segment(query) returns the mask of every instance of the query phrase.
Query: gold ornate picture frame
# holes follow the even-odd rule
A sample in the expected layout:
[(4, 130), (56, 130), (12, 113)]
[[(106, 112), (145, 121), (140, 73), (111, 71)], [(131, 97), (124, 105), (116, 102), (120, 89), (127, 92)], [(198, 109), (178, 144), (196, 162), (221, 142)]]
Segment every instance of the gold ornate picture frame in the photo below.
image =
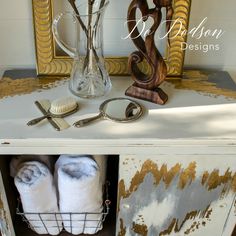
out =
[[(53, 18), (53, 0), (32, 0), (33, 8), (34, 29), (35, 37), (36, 58), (37, 66), (37, 72), (38, 76), (69, 76), (72, 66), (72, 59), (68, 56), (59, 56), (55, 55), (55, 42), (53, 38), (51, 26)], [(170, 33), (170, 47), (167, 47), (165, 58), (168, 70), (168, 77), (178, 77), (182, 75), (184, 61), (185, 51), (182, 50), (181, 45), (182, 43), (186, 42), (187, 38), (186, 33), (188, 28), (191, 0), (173, 0), (173, 8), (174, 10), (173, 21), (178, 20), (178, 21), (173, 27)], [(106, 63), (107, 69), (110, 75), (127, 75), (129, 74), (127, 65), (128, 57), (106, 57)], [(145, 64), (142, 65), (144, 71), (148, 71), (148, 66)]]

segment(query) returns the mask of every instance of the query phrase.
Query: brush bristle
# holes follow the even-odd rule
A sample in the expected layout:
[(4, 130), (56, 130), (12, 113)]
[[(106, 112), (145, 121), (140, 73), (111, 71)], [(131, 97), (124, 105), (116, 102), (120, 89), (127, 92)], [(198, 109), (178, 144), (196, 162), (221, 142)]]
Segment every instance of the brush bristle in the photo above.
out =
[(65, 97), (67, 98), (62, 98), (54, 100), (51, 104), (50, 112), (56, 115), (60, 115), (64, 114), (73, 110), (77, 107), (77, 100), (72, 97)]

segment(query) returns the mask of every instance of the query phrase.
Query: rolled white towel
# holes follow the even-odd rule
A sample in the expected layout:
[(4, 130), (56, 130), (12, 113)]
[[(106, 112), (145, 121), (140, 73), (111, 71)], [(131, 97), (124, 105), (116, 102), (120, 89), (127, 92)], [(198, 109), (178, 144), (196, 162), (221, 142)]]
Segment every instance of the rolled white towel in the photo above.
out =
[(17, 173), (14, 179), (15, 184), (20, 194), (23, 210), (26, 213), (43, 213), (39, 215), (37, 214), (27, 214), (25, 215), (34, 230), (39, 234), (46, 234), (55, 235), (59, 234), (62, 229), (62, 223), (60, 215), (46, 214), (51, 213), (59, 212), (55, 188), (53, 184), (53, 179), (52, 175), (47, 167), (43, 164), (39, 162), (33, 161), (31, 162), (25, 162), (21, 167)]
[[(59, 200), (59, 204), (65, 230), (69, 232), (76, 235), (81, 233), (90, 234), (94, 234), (102, 229), (102, 218), (101, 213), (103, 209), (102, 202), (103, 204), (103, 199), (102, 186), (100, 178), (100, 172), (99, 167), (95, 161), (89, 157), (80, 157), (80, 163), (77, 159), (77, 162), (70, 162), (58, 167), (58, 178)], [(77, 214), (75, 213), (84, 213), (86, 212), (91, 213), (95, 212), (100, 214)], [(62, 214), (64, 213), (68, 213), (70, 212), (74, 214)]]
[(56, 162), (55, 165), (55, 171), (54, 175), (55, 181), (56, 186), (58, 186), (57, 181), (58, 183), (58, 169), (59, 167), (69, 163), (80, 163), (84, 161), (85, 161), (86, 163), (87, 159), (83, 159), (84, 157), (94, 159), (97, 163), (99, 167), (100, 171), (100, 180), (102, 185), (104, 185), (106, 180), (106, 176), (107, 160), (107, 156), (103, 155), (60, 155), (60, 156)]
[(33, 161), (37, 161), (42, 163), (46, 165), (52, 173), (53, 171), (54, 166), (55, 160), (54, 162), (55, 158), (53, 156), (45, 155), (20, 155), (12, 158), (10, 164), (10, 175), (14, 178), (16, 175), (18, 171), (24, 163), (25, 162)]

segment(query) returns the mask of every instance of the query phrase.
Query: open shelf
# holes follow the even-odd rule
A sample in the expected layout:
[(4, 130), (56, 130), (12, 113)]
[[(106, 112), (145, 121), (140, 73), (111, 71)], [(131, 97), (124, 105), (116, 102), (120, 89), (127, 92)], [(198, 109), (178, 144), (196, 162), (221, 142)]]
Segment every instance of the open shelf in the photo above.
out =
[[(14, 184), (14, 179), (10, 176), (9, 165), (12, 156), (0, 156), (0, 170), (2, 174), (5, 190), (8, 200), (10, 210), (15, 232), (16, 236), (35, 236), (40, 235), (33, 231), (29, 228), (26, 222), (23, 222), (21, 216), (17, 215), (16, 216), (17, 199), (19, 195)], [(109, 190), (109, 200), (111, 200), (110, 210), (103, 225), (103, 229), (94, 235), (99, 236), (115, 236), (116, 228), (116, 217), (117, 195), (118, 172), (119, 160), (119, 156), (109, 156), (107, 166), (107, 179), (110, 183)], [(69, 236), (73, 234), (71, 234), (63, 230), (58, 236)], [(81, 234), (79, 235), (83, 236), (86, 234)], [(1, 236), (1, 232), (0, 235)]]

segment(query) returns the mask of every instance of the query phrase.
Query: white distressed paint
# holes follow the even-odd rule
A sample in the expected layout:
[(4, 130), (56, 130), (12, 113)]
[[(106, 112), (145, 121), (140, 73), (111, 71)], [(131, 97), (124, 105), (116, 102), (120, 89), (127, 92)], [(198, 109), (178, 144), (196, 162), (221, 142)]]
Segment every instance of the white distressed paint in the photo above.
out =
[[(236, 127), (234, 124), (234, 118), (236, 114), (236, 107), (235, 100), (226, 98), (222, 96), (216, 97), (200, 94), (194, 91), (182, 90), (175, 89), (172, 84), (165, 82), (162, 87), (168, 94), (170, 98), (167, 104), (164, 107), (144, 101), (139, 101), (146, 109), (145, 115), (139, 120), (133, 123), (121, 124), (106, 120), (96, 122), (86, 127), (78, 129), (71, 127), (71, 128), (59, 133), (54, 130), (46, 120), (37, 126), (29, 127), (25, 123), (41, 114), (35, 106), (33, 101), (48, 98), (50, 101), (63, 96), (71, 96), (67, 84), (63, 83), (57, 87), (39, 92), (35, 92), (31, 94), (2, 99), (0, 101), (0, 109), (5, 112), (1, 113), (0, 120), (0, 138), (3, 143), (5, 139), (16, 141), (20, 144), (24, 139), (27, 142), (23, 144), (29, 146), (28, 138), (35, 145), (39, 145), (38, 140), (42, 140), (46, 138), (49, 142), (54, 140), (63, 140), (67, 139), (67, 144), (69, 145), (68, 139), (73, 139), (73, 141), (80, 143), (85, 140), (89, 143), (93, 140), (100, 140), (101, 138), (114, 146), (122, 143), (126, 146), (127, 142), (122, 140), (128, 139), (142, 144), (141, 140), (150, 139), (157, 140), (180, 139), (184, 140), (193, 139), (215, 139), (230, 138), (235, 141), (236, 135)], [(78, 112), (65, 119), (71, 124), (81, 118), (88, 117), (98, 113), (100, 104), (106, 99), (117, 97), (124, 97), (124, 91), (132, 82), (129, 78), (125, 77), (112, 77), (113, 88), (112, 91), (108, 96), (94, 100), (78, 99), (81, 108)], [(212, 122), (217, 123), (220, 128), (212, 129)], [(149, 145), (154, 145), (154, 142), (150, 142)], [(93, 131), (96, 126), (96, 132)]]
[[(223, 200), (219, 200), (217, 203), (213, 203), (212, 206), (214, 210), (211, 215), (211, 222), (206, 222), (207, 224), (207, 233), (206, 231), (206, 227), (205, 227), (201, 225), (198, 229), (188, 235), (193, 236), (201, 236), (205, 235), (210, 236), (231, 236), (232, 230), (232, 221), (233, 223), (235, 219), (235, 213), (233, 217), (234, 217), (231, 221), (231, 227), (227, 228), (227, 231), (223, 232), (222, 233), (223, 222), (223, 218), (224, 220), (227, 216), (226, 211), (223, 215), (222, 212), (222, 207), (220, 206), (224, 205), (226, 207), (228, 206), (227, 202), (229, 202), (233, 199), (231, 195)], [(168, 236), (183, 236), (185, 231), (190, 228), (193, 223), (198, 221), (201, 222), (204, 220), (198, 217), (193, 220), (188, 220), (184, 225), (181, 231), (177, 233), (173, 232)], [(153, 212), (155, 208), (150, 208), (148, 213), (144, 215), (145, 221), (146, 222), (141, 222), (148, 225), (150, 221), (148, 221), (150, 217), (150, 215), (153, 216), (153, 220), (152, 218), (153, 223), (157, 225), (158, 219), (158, 214)], [(127, 232), (125, 236), (133, 236), (137, 234), (131, 233), (129, 233), (130, 227), (127, 227)], [(221, 227), (221, 231), (217, 231), (218, 227), (216, 229), (216, 225)], [(213, 222), (215, 223), (210, 223)]]
[[(0, 198), (3, 204), (3, 209), (0, 209), (0, 234), (2, 234), (2, 236), (15, 236), (15, 234), (13, 226), (11, 217), (8, 203), (7, 198), (5, 191), (5, 189), (2, 178), (1, 171), (0, 172)], [(6, 216), (6, 220), (7, 221), (3, 220)]]
[[(141, 101), (142, 105), (149, 109), (149, 114), (136, 122), (128, 124), (119, 124), (108, 121), (102, 121), (81, 129), (72, 128), (60, 133), (55, 131), (45, 122), (35, 127), (26, 127), (26, 121), (40, 114), (32, 103), (37, 99), (47, 98), (52, 100), (59, 97), (70, 95), (66, 83), (47, 91), (37, 92), (27, 95), (17, 96), (0, 100), (0, 110), (5, 112), (0, 114), (0, 154), (58, 154), (63, 153), (76, 154), (80, 153), (101, 154), (122, 154), (120, 161), (121, 165), (119, 177), (124, 179), (127, 187), (135, 173), (141, 168), (143, 162), (148, 159), (155, 161), (158, 165), (167, 164), (168, 169), (177, 163), (181, 164), (184, 169), (193, 161), (197, 161), (196, 175), (200, 177), (204, 170), (211, 171), (215, 169), (220, 169), (220, 173), (224, 173), (230, 165), (232, 171), (236, 169), (235, 159), (236, 153), (236, 125), (232, 122), (236, 114), (235, 101), (222, 96), (216, 97), (198, 93), (193, 91), (177, 90), (169, 83), (164, 83), (163, 88), (170, 94), (170, 99), (167, 105), (163, 107)], [(71, 123), (79, 118), (96, 113), (100, 104), (105, 98), (94, 100), (78, 99), (82, 110), (67, 119)], [(218, 201), (214, 208), (215, 215), (214, 222), (220, 231), (224, 226), (217, 215), (226, 218), (226, 213), (234, 196), (228, 195), (224, 202)], [(127, 78), (113, 78), (113, 92), (107, 98), (124, 96), (123, 91), (133, 82)], [(159, 209), (166, 209), (168, 213), (160, 218), (159, 224), (173, 211), (167, 200), (162, 202)], [(235, 218), (234, 214), (230, 219), (226, 229), (230, 228)], [(226, 207), (224, 211), (217, 208), (221, 202)], [(215, 229), (214, 224), (209, 224), (208, 233)], [(215, 123), (220, 124), (221, 129), (212, 129)], [(142, 209), (147, 215), (149, 207)], [(147, 222), (151, 225), (151, 218), (147, 217)], [(193, 222), (186, 223), (186, 228)], [(7, 141), (11, 144), (2, 144)], [(123, 162), (128, 162), (124, 166)]]
[[(192, 236), (212, 235), (217, 236), (229, 236), (234, 227), (236, 218), (235, 209), (232, 204), (235, 200), (235, 193), (231, 192), (222, 198), (211, 198), (221, 192), (223, 185), (219, 186), (215, 189), (208, 191), (202, 184), (196, 185), (196, 180), (200, 181), (205, 170), (210, 173), (214, 170), (220, 170), (219, 174), (223, 175), (229, 168), (232, 173), (236, 173), (236, 163), (235, 158), (236, 154), (230, 156), (226, 155), (213, 156), (209, 155), (203, 156), (186, 155), (177, 156), (173, 154), (168, 156), (158, 155), (149, 155), (149, 153), (141, 155), (121, 155), (120, 160), (119, 177), (125, 182), (126, 190), (130, 186), (133, 176), (139, 171), (146, 160), (150, 160), (158, 165), (159, 170), (163, 164), (167, 164), (167, 170), (179, 163), (182, 169), (187, 168), (191, 162), (196, 162), (196, 179), (191, 183), (187, 184), (183, 190), (178, 190), (177, 185), (174, 187), (175, 182), (172, 180), (171, 184), (166, 188), (161, 189), (162, 181), (157, 186), (152, 183), (153, 187), (148, 188), (143, 186), (148, 184), (146, 175), (143, 183), (138, 188), (129, 198), (121, 200), (120, 212), (120, 216), (125, 222), (126, 216), (133, 222), (142, 225), (147, 225), (150, 231), (152, 227), (162, 227), (162, 230), (165, 229), (164, 222), (171, 217), (176, 217), (176, 213), (177, 208), (182, 210), (186, 214), (194, 210), (204, 210), (210, 200), (210, 206), (213, 210), (210, 216), (210, 220), (205, 218), (197, 217), (194, 219), (189, 219), (178, 233), (172, 232), (170, 236), (183, 236), (185, 231), (190, 228), (194, 222), (200, 222), (200, 227), (190, 234)], [(125, 236), (129, 236), (134, 235), (131, 225), (127, 225), (127, 232)], [(194, 183), (195, 189), (192, 190), (196, 195), (191, 195), (191, 187)], [(180, 201), (182, 197), (189, 197), (189, 201)], [(158, 192), (149, 191), (149, 189), (161, 188)], [(165, 198), (161, 201), (157, 199), (164, 194)], [(150, 203), (146, 206), (146, 199), (150, 199)], [(149, 231), (148, 236), (153, 235)], [(205, 227), (201, 224), (205, 222)], [(210, 197), (211, 191), (213, 195)], [(119, 230), (119, 222), (117, 228)], [(202, 148), (207, 148), (203, 146)]]
[[(228, 207), (230, 201), (231, 203), (232, 199), (232, 196), (230, 196), (222, 200), (220, 200), (211, 204), (212, 208), (214, 209), (212, 213), (210, 218), (212, 222), (207, 222), (207, 226), (205, 227), (201, 225), (198, 229), (193, 232), (192, 232), (188, 235), (194, 236), (198, 236), (207, 235), (211, 236), (212, 235), (216, 236), (220, 236), (224, 235), (222, 231), (222, 227), (224, 222), (224, 218), (225, 220), (227, 216), (227, 212), (226, 210), (223, 214), (222, 210), (221, 206)], [(184, 235), (183, 232), (184, 232), (191, 226), (194, 221), (202, 221), (202, 219), (201, 218), (197, 218), (194, 220), (189, 220), (184, 226), (180, 233), (171, 233), (170, 236), (180, 236)], [(232, 233), (232, 225), (228, 228), (228, 232)], [(220, 228), (221, 226), (221, 230), (217, 231), (218, 226)], [(225, 235), (229, 236), (232, 234), (225, 234)], [(206, 232), (206, 228), (207, 227), (207, 234)], [(235, 216), (234, 215), (234, 219), (235, 221)], [(233, 222), (235, 222), (234, 221), (230, 221)]]
[[(140, 209), (136, 214), (136, 216), (134, 216), (134, 221), (137, 223), (142, 225), (144, 222), (148, 227), (162, 225), (166, 219), (166, 218), (170, 217), (174, 210), (175, 204), (175, 197), (169, 194), (166, 197), (163, 201), (159, 202), (157, 201), (153, 201), (147, 206)], [(144, 221), (140, 220), (139, 215), (145, 216)]]
[[(205, 235), (210, 236), (231, 236), (232, 231), (233, 231), (236, 214), (232, 214), (233, 219), (231, 219), (230, 225), (226, 225), (229, 227), (225, 229), (225, 232), (222, 232), (224, 224), (224, 220), (226, 219), (227, 215), (227, 211), (222, 212), (222, 206), (223, 204), (226, 209), (227, 208), (229, 204), (232, 200), (232, 196), (229, 196), (223, 200), (220, 199), (217, 203), (212, 203), (212, 208), (214, 209), (211, 215), (211, 221), (206, 221), (206, 225), (205, 227), (201, 224), (198, 229), (193, 232), (192, 232), (188, 235), (195, 236), (201, 236)], [(158, 225), (159, 219), (159, 215), (157, 212), (153, 212), (157, 209), (155, 208), (149, 208), (149, 211), (145, 212), (140, 212), (143, 213), (143, 217), (145, 221), (140, 222), (142, 224), (147, 224), (148, 227), (150, 223), (153, 223), (153, 225)], [(195, 222), (201, 222), (205, 221), (201, 218), (197, 217), (193, 220), (189, 219), (184, 225), (181, 230), (180, 232), (170, 232), (172, 233), (168, 235), (170, 236), (181, 236), (185, 235), (184, 232), (191, 227), (191, 225)], [(130, 236), (139, 235), (134, 233), (130, 233), (131, 227), (127, 226), (127, 232), (124, 236)], [(154, 217), (150, 221), (150, 216)], [(137, 223), (139, 223), (139, 222), (138, 220)]]
[[(57, 132), (45, 121), (38, 125), (33, 127), (29, 127), (25, 124), (31, 119), (41, 115), (33, 103), (35, 100), (46, 99), (52, 100), (64, 96), (71, 96), (66, 83), (62, 84), (55, 88), (34, 93), (0, 100), (0, 109), (5, 112), (1, 113), (0, 118), (0, 143), (9, 142), (9, 145), (0, 144), (0, 154), (34, 153), (42, 154), (79, 153), (104, 154), (112, 154), (153, 153), (165, 155), (175, 154), (176, 155), (192, 154), (204, 155), (208, 154), (215, 155), (236, 153), (236, 127), (234, 124), (234, 118), (236, 114), (235, 101), (222, 96), (216, 97), (192, 91), (174, 89), (173, 85), (166, 82), (162, 87), (169, 94), (170, 98), (168, 102), (164, 107), (143, 101), (138, 101), (149, 110), (142, 118), (136, 122), (125, 124), (114, 123), (107, 120), (99, 121), (81, 129), (71, 128), (62, 132)], [(107, 97), (94, 100), (79, 99), (80, 108), (79, 112), (65, 119), (71, 124), (81, 118), (87, 117), (97, 113), (100, 104), (106, 99), (116, 97), (124, 96), (123, 92), (132, 82), (129, 78), (125, 77), (112, 77), (113, 88), (112, 91)], [(217, 122), (221, 128), (212, 129), (211, 122)], [(89, 148), (93, 143), (93, 149)], [(201, 148), (202, 145), (208, 148)], [(138, 150), (137, 147), (143, 147)]]

